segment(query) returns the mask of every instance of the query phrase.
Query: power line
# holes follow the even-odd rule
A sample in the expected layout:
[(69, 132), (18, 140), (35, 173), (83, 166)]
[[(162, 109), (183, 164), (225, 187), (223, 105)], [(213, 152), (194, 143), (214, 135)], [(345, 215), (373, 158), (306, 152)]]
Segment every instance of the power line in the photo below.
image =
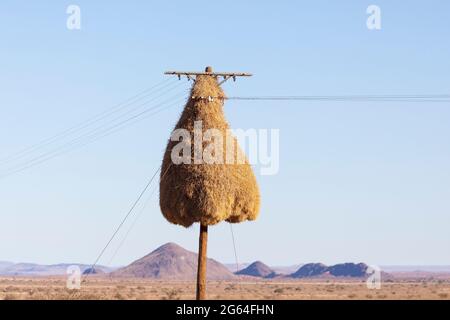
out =
[[(146, 208), (152, 197), (158, 188), (156, 187), (150, 192), (149, 196), (144, 204), (144, 205), (138, 213), (122, 239), (120, 243), (114, 252), (109, 261), (108, 264), (110, 266), (113, 260), (125, 242), (136, 223)], [(161, 180), (163, 180), (171, 166), (171, 162), (168, 167), (166, 169), (164, 173), (161, 177)]]
[(135, 218), (130, 226), (126, 232), (124, 236), (109, 260), (107, 265), (111, 267), (112, 262), (123, 245), (131, 232), (135, 225), (146, 208), (152, 197), (156, 189), (153, 189), (149, 196), (145, 202), (143, 207), (142, 208), (135, 217)]
[[(132, 205), (125, 216), (117, 227), (108, 241), (101, 251), (92, 265), (90, 270), (93, 271), (98, 262), (103, 255), (106, 250), (123, 225), (126, 221), (148, 188), (151, 184), (158, 173), (162, 167), (158, 167), (156, 171), (155, 171), (146, 185)], [(88, 273), (86, 276), (90, 275)]]
[(10, 155), (0, 160), (0, 164), (4, 164), (23, 157), (33, 151), (46, 146), (73, 133), (75, 133), (93, 124), (98, 122), (119, 111), (147, 97), (155, 91), (158, 91), (174, 83), (176, 81), (170, 81), (164, 80), (153, 86), (144, 90), (139, 93), (88, 119), (64, 130), (31, 146)]
[[(99, 139), (109, 135), (118, 131), (128, 126), (128, 122), (135, 119), (131, 124), (135, 123), (148, 117), (158, 113), (164, 109), (165, 102), (160, 104), (153, 108), (145, 110), (139, 114), (125, 120), (119, 123), (113, 125), (100, 132), (95, 132), (86, 134), (71, 141), (68, 144), (61, 146), (55, 150), (45, 153), (9, 170), (0, 177), (3, 178), (12, 174), (22, 171), (66, 153), (71, 151), (79, 147), (82, 147)], [(154, 113), (148, 114), (140, 119), (136, 119), (140, 116), (143, 114), (153, 110), (157, 110)], [(167, 106), (171, 107), (175, 104)]]
[[(450, 102), (450, 95), (446, 94), (426, 94), (422, 95), (341, 95), (319, 96), (247, 96), (238, 96), (224, 97), (221, 99), (234, 100), (258, 100), (281, 101), (357, 101), (361, 101), (388, 102), (392, 101), (405, 102)], [(211, 98), (209, 97), (197, 97), (200, 98)], [(210, 97), (213, 98), (222, 98), (220, 97)]]
[[(151, 108), (145, 110), (98, 132), (98, 129), (92, 131), (70, 141), (68, 144), (61, 146), (54, 150), (33, 158), (26, 162), (18, 166), (12, 168), (0, 176), (0, 179), (33, 167), (75, 149), (86, 145), (118, 131), (130, 125), (147, 118), (160, 112), (166, 108), (170, 108), (185, 99), (178, 99), (173, 103), (165, 107), (165, 104), (174, 100), (174, 98), (179, 98), (186, 94), (183, 92)], [(147, 114), (152, 111), (155, 111), (149, 114)]]
[(233, 230), (232, 223), (230, 223), (230, 228), (232, 240), (234, 252), (236, 265), (236, 272), (240, 271), (239, 270), (239, 266), (237, 253), (235, 239)]
[[(138, 111), (142, 107), (155, 100), (162, 97), (166, 94), (172, 91), (180, 86), (180, 84), (175, 84), (177, 85), (171, 87), (160, 94), (134, 107), (130, 110), (128, 110), (124, 113), (112, 119), (109, 119), (107, 122), (103, 123), (87, 132), (88, 134), (99, 130), (113, 122), (119, 120), (124, 117), (133, 112)], [(58, 136), (61, 138), (69, 136), (76, 133), (81, 132), (85, 129), (90, 127), (93, 124), (97, 122), (102, 119), (97, 119), (83, 126), (79, 126), (77, 130), (73, 130), (71, 133), (66, 130), (66, 134)], [(41, 144), (39, 148), (33, 148), (33, 150), (29, 150), (17, 157), (15, 157), (15, 160), (23, 158), (25, 155), (29, 154), (33, 151), (41, 149), (46, 146), (51, 144), (55, 141), (47, 141), (45, 144)], [(131, 105), (141, 100), (141, 98), (131, 103)], [(120, 110), (116, 110), (116, 112), (112, 112), (108, 115), (111, 115)], [(74, 140), (69, 141), (77, 140), (79, 138), (70, 138)], [(48, 150), (44, 155), (49, 153)], [(82, 136), (86, 136), (85, 132)], [(11, 162), (12, 158), (11, 160), (5, 162)]]
[[(233, 246), (234, 254), (235, 256), (236, 270), (235, 274), (236, 273), (238, 272), (240, 268), (239, 267), (238, 257), (236, 247), (236, 243), (234, 234), (233, 227), (232, 223), (229, 223), (230, 227), (231, 234)], [(242, 285), (240, 280), (241, 280), (239, 276), (237, 281), (240, 288), (241, 289), (242, 289)]]
[[(71, 151), (85, 146), (102, 138), (112, 134), (121, 130), (130, 125), (148, 118), (164, 110), (164, 108), (161, 108), (152, 113), (148, 114), (144, 117), (136, 119), (132, 122), (128, 124), (124, 123), (120, 126), (116, 128), (117, 125), (109, 128), (104, 133), (100, 135), (92, 136), (90, 140), (77, 142), (78, 144), (72, 142), (69, 146), (71, 148), (57, 152), (54, 151), (47, 155), (47, 157), (42, 158), (42, 156), (38, 157), (38, 159), (33, 159), (30, 163), (26, 163), (19, 167), (9, 171), (0, 176), (0, 179), (4, 178), (13, 174), (18, 173), (43, 163), (61, 155), (65, 154)], [(166, 107), (170, 108), (178, 104), (181, 100), (180, 100)]]

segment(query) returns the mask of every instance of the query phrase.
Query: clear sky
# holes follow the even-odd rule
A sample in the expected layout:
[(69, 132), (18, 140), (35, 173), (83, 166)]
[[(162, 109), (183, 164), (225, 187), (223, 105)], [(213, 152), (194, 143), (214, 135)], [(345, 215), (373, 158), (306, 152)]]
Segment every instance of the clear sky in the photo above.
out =
[[(229, 96), (270, 95), (420, 94), (450, 93), (450, 1), (234, 1), (123, 1), (1, 1), (0, 9), (0, 157), (4, 158), (70, 127), (163, 80), (166, 69), (199, 70), (210, 64), (217, 70), (253, 72), (255, 77), (226, 83), (224, 89)], [(280, 128), (280, 172), (273, 176), (258, 176), (262, 199), (261, 215), (257, 221), (233, 225), (239, 261), (249, 262), (258, 259), (274, 266), (310, 262), (337, 263), (347, 261), (362, 261), (374, 264), (450, 264), (450, 104), (414, 103), (228, 101), (224, 109), (232, 128)], [(46, 263), (69, 262), (92, 262), (160, 162), (168, 137), (184, 106), (180, 104), (84, 147), (0, 180), (0, 260)], [(191, 250), (197, 250), (198, 226), (189, 229), (169, 224), (160, 213), (156, 192), (111, 264), (122, 265), (142, 256), (164, 243), (173, 241)], [(234, 262), (234, 256), (229, 224), (223, 223), (210, 229), (208, 255), (223, 262)], [(381, 7), (382, 30), (368, 30), (366, 9), (371, 3)], [(81, 9), (81, 30), (67, 30), (66, 7), (76, 3)], [(128, 228), (128, 222), (99, 263), (107, 264)], [(189, 85), (185, 80), (172, 93), (185, 92)], [(0, 172), (6, 171), (9, 167), (0, 161)]]

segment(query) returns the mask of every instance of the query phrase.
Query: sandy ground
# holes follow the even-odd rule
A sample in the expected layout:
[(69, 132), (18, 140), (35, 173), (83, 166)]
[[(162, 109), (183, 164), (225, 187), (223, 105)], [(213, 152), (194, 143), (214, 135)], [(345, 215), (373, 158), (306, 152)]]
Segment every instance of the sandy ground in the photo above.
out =
[[(411, 280), (403, 279), (396, 281), (392, 280), (382, 283), (381, 289), (368, 289), (364, 281), (346, 280), (335, 281), (331, 280), (313, 281), (309, 280), (285, 281), (250, 281), (246, 279), (232, 282), (228, 281), (208, 281), (207, 293), (209, 299), (446, 299), (450, 299), (450, 279), (422, 280)], [(0, 299), (131, 299), (194, 299), (195, 283), (184, 281), (160, 281), (140, 279), (112, 279), (105, 277), (96, 277), (92, 276), (83, 282), (80, 290), (67, 290), (66, 285), (66, 279), (62, 277), (43, 278), (11, 277), (0, 277)]]

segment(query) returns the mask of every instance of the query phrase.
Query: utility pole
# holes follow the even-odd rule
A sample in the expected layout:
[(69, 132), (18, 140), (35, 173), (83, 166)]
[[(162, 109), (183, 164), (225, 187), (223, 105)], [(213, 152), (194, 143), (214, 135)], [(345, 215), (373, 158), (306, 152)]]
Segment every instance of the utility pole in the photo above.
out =
[[(200, 223), (199, 246), (198, 258), (197, 275), (196, 300), (206, 300), (206, 280), (207, 258), (207, 247), (208, 225)], [(253, 74), (238, 72), (214, 72), (211, 66), (206, 67), (204, 72), (173, 71), (168, 71), (164, 73), (167, 75), (177, 75), (179, 80), (183, 76), (187, 77), (188, 80), (195, 82), (197, 76), (210, 76), (216, 78), (220, 86), (225, 82), (230, 79), (236, 80), (237, 77), (249, 77)]]

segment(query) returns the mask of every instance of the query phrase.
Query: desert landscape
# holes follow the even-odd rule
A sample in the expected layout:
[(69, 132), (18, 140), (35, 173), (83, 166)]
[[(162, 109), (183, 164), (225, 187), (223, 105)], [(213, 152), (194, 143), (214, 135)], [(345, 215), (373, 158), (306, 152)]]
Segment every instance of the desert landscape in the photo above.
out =
[[(446, 279), (428, 280), (400, 280), (383, 283), (380, 290), (369, 290), (366, 286), (365, 281), (333, 281), (329, 280), (321, 281), (308, 280), (286, 281), (281, 282), (277, 281), (208, 281), (208, 299), (236, 299), (241, 300), (264, 299), (271, 300), (284, 299), (301, 300), (316, 299), (367, 299), (371, 300), (392, 299), (450, 299), (450, 276)], [(195, 299), (195, 281), (161, 281), (139, 278), (117, 279), (95, 276), (85, 282), (80, 290), (67, 290), (66, 285), (66, 279), (62, 277), (42, 277), (38, 278), (22, 277), (0, 277), (0, 299), (6, 300), (27, 299), (37, 300), (70, 299), (95, 300), (99, 299), (116, 300), (144, 300), (151, 299), (158, 300)]]
[[(342, 306), (360, 317), (378, 310), (381, 318), (389, 314), (380, 301), (400, 299), (404, 311), (417, 314), (412, 305), (429, 305), (450, 303), (450, 119), (450, 1), (319, 1), (16, 1), (0, 3), (1, 100), (0, 115), (0, 305), (10, 305), (15, 312), (32, 310), (16, 305), (61, 306), (65, 313), (79, 311), (82, 318), (87, 314), (83, 305), (95, 305), (118, 316), (130, 317), (141, 304), (147, 317), (155, 314), (184, 317), (244, 316), (306, 314), (301, 306), (310, 305), (316, 317), (324, 310), (334, 313)], [(361, 314), (353, 304), (367, 305)], [(130, 312), (121, 306), (132, 305)]]
[[(272, 268), (260, 261), (244, 265), (237, 272), (233, 272), (237, 266), (223, 264), (212, 259), (208, 259), (207, 290), (209, 299), (257, 300), (262, 299), (272, 300), (283, 299), (297, 300), (320, 299), (363, 299), (367, 300), (398, 299), (450, 299), (450, 274), (445, 268), (428, 271), (418, 271), (416, 267), (406, 268), (390, 267), (391, 272), (381, 272), (381, 289), (369, 289), (366, 283), (366, 273), (367, 265), (363, 263), (346, 263), (329, 266), (319, 263), (309, 263), (289, 268)], [(80, 300), (176, 300), (180, 299), (187, 300), (195, 299), (195, 279), (197, 254), (187, 250), (174, 243), (167, 243), (128, 265), (117, 269), (101, 266), (91, 267), (87, 265), (79, 265), (82, 275), (80, 289), (68, 289), (66, 271), (68, 264), (46, 266), (29, 264), (8, 264), (4, 261), (0, 270), (0, 300), (65, 300), (69, 299)]]

